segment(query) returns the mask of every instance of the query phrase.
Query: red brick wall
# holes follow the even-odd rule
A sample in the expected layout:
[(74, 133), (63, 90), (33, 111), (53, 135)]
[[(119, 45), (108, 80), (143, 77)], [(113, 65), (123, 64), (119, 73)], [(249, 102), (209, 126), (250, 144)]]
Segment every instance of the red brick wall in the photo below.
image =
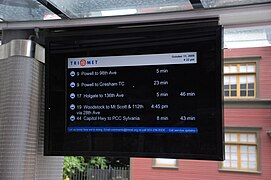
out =
[[(162, 169), (152, 168), (152, 159), (144, 158), (135, 158), (131, 159), (131, 180), (177, 180), (181, 179), (190, 180), (209, 180), (213, 179), (222, 180), (253, 180), (257, 179), (264, 180), (271, 180), (271, 139), (266, 132), (271, 129), (271, 109), (269, 108), (246, 109), (236, 108), (225, 108), (225, 126), (240, 127), (261, 127), (260, 154), (260, 158), (261, 174), (230, 172), (223, 172), (219, 171), (219, 163), (214, 161), (179, 160), (179, 169)], [(262, 47), (258, 48), (229, 49), (225, 50), (225, 58), (250, 57), (260, 56), (261, 58), (258, 64), (259, 74), (259, 99), (271, 100), (271, 47)]]
[(133, 158), (131, 161), (131, 174), (132, 180), (168, 180), (166, 179), (175, 180), (181, 179), (190, 180), (196, 179), (205, 180), (209, 180), (213, 179), (226, 180), (232, 179), (237, 180), (252, 179), (271, 180), (271, 138), (267, 136), (266, 132), (271, 129), (271, 109), (225, 109), (225, 126), (248, 127), (262, 127), (261, 132), (260, 152), (261, 174), (242, 173), (230, 172), (218, 172), (219, 166), (218, 162), (210, 161), (183, 160), (179, 160), (179, 169), (162, 169), (152, 168), (152, 159), (144, 158)]

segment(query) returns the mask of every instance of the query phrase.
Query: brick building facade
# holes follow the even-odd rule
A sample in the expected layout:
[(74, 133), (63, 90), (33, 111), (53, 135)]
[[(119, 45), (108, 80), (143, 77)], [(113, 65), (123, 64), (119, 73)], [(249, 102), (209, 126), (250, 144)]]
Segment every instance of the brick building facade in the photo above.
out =
[(163, 180), (170, 179), (174, 180), (181, 179), (199, 179), (203, 180), (216, 179), (247, 179), (258, 179), (271, 180), (271, 138), (268, 134), (271, 130), (271, 47), (259, 47), (255, 48), (226, 49), (224, 52), (224, 93), (225, 97), (224, 108), (225, 136), (225, 162), (188, 160), (177, 160), (138, 158), (131, 158), (131, 180)]

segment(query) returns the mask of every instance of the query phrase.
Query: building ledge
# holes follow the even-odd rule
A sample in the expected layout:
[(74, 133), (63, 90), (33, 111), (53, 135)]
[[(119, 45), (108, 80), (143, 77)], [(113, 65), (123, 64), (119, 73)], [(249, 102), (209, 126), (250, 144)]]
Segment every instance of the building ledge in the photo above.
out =
[(165, 166), (152, 166), (153, 169), (166, 169), (164, 170), (168, 169), (171, 170), (169, 169), (174, 170), (178, 170), (178, 167), (176, 166), (167, 166), (169, 167)]
[(260, 175), (261, 173), (261, 171), (250, 171), (246, 170), (248, 171), (244, 170), (239, 170), (225, 169), (220, 169), (217, 171), (222, 172), (237, 173), (243, 173), (256, 174)]
[(241, 98), (225, 98), (224, 101), (224, 108), (271, 108), (271, 99), (266, 99), (254, 98), (248, 99), (250, 98), (245, 99)]

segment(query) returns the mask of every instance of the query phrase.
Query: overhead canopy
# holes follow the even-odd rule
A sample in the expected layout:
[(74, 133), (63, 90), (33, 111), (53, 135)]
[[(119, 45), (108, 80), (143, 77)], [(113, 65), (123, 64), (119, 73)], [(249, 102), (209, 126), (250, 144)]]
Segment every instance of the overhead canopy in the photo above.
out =
[[(36, 27), (41, 28), (56, 28), (71, 27), (90, 26), (110, 24), (146, 22), (161, 21), (171, 19), (186, 19), (206, 17), (219, 17), (220, 23), (226, 27), (232, 27), (225, 29), (224, 47), (229, 48), (267, 46), (271, 46), (271, 0), (0, 0), (0, 45), (2, 37), (2, 30), (23, 29), (32, 29)], [(253, 27), (256, 23), (257, 27)]]
[(52, 19), (70, 19), (85, 18), (109, 16), (153, 13), (183, 11), (192, 11), (198, 9), (214, 9), (226, 7), (232, 7), (253, 5), (271, 3), (271, 0), (18, 0), (0, 0), (0, 21), (4, 21), (8, 22), (19, 21), (47, 20)]

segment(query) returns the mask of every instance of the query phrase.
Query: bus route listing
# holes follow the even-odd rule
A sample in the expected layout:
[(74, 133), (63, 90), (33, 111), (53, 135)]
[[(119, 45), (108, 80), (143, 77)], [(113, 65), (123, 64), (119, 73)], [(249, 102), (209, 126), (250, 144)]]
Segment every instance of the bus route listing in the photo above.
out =
[[(197, 63), (197, 52), (188, 52), (184, 53), (157, 54), (145, 55), (99, 57), (69, 58), (67, 62), (68, 69), (66, 79), (67, 88), (66, 93), (67, 112), (66, 116), (67, 120), (67, 132), (124, 132), (169, 133), (198, 133), (197, 128), (189, 127), (138, 127), (117, 127), (98, 127), (94, 128), (91, 123), (98, 121), (105, 122), (124, 122), (147, 121), (144, 112), (152, 110), (154, 113), (152, 118), (157, 121), (169, 121), (172, 119), (167, 112), (171, 106), (170, 102), (178, 97), (186, 99), (196, 97), (196, 91), (189, 88), (182, 87), (175, 92), (170, 94), (168, 86), (172, 83), (168, 78), (171, 71), (170, 65), (176, 65), (178, 66), (188, 64), (192, 65)], [(146, 103), (143, 96), (140, 100), (130, 100), (133, 95), (126, 89), (131, 88), (127, 85), (131, 80), (137, 82), (137, 76), (131, 76), (135, 79), (126, 79), (127, 73), (134, 73), (132, 67), (142, 68), (151, 72), (152, 76), (146, 77), (147, 81), (141, 81), (144, 87), (155, 89), (148, 95), (152, 103)], [(184, 112), (180, 114), (178, 120), (191, 122), (196, 121), (198, 115)], [(74, 122), (84, 122), (90, 123), (87, 127), (72, 126)], [(141, 86), (139, 84), (135, 84), (132, 88)], [(140, 97), (140, 93), (145, 94), (139, 91), (136, 96)], [(124, 71), (125, 68), (130, 68), (130, 71)]]

